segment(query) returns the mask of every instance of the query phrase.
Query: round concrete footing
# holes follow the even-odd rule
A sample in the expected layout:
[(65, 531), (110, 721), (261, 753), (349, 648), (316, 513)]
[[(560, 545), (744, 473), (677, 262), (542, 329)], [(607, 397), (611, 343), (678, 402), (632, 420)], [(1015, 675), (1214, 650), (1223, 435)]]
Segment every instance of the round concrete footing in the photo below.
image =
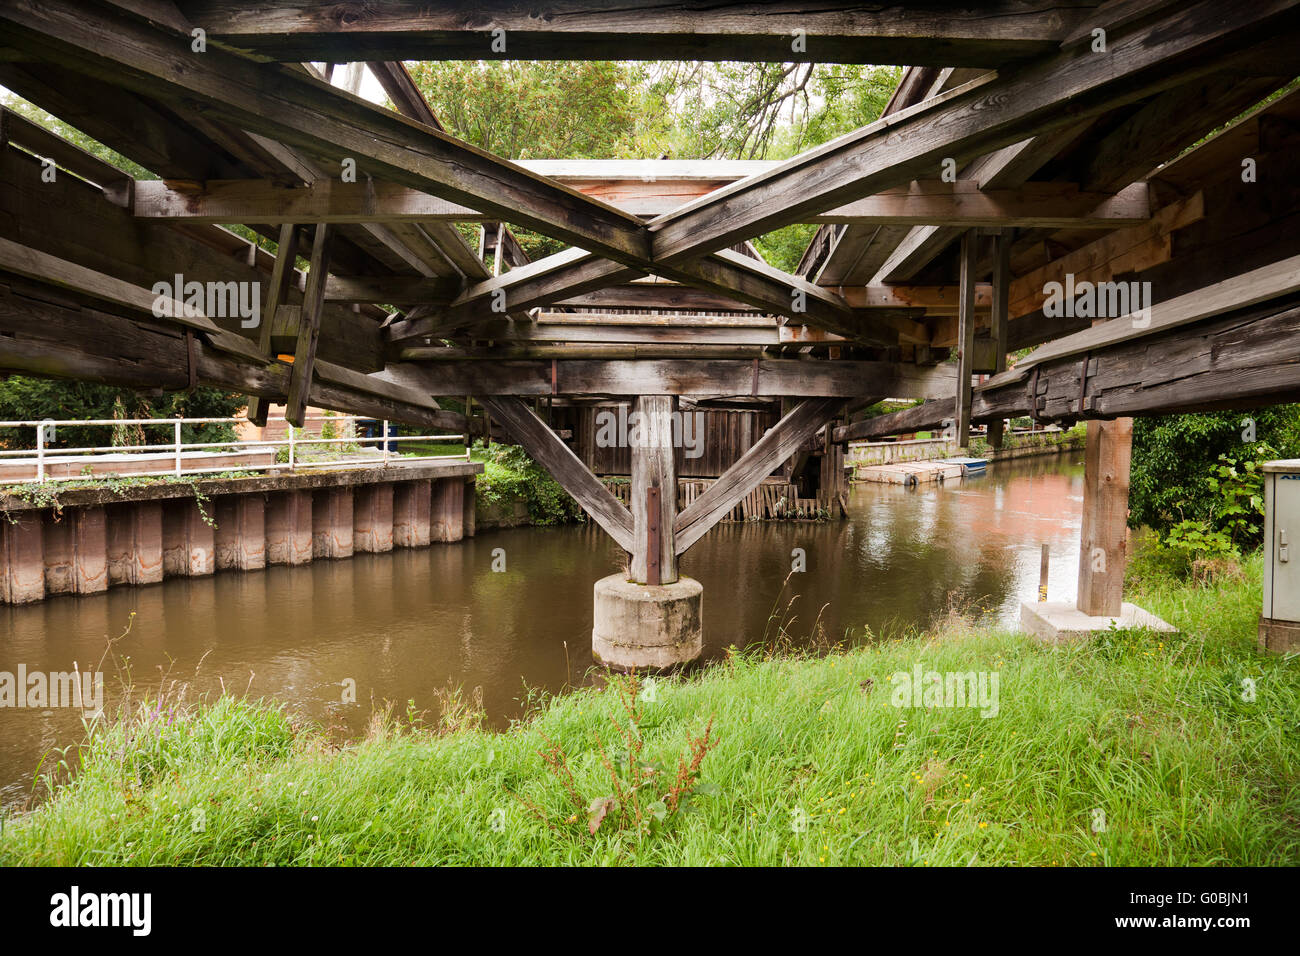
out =
[(652, 586), (630, 582), (620, 573), (599, 580), (594, 586), (594, 623), (592, 637), (593, 656), (597, 662), (621, 670), (662, 670), (694, 660), (702, 651), (702, 585), (693, 579), (681, 578), (673, 584)]

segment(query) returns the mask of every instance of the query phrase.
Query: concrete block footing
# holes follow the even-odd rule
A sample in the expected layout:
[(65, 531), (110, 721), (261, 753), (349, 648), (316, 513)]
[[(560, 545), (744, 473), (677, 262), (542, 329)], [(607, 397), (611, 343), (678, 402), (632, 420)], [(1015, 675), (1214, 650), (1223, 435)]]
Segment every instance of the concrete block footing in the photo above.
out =
[(1120, 615), (1116, 617), (1088, 615), (1069, 602), (1026, 602), (1021, 602), (1021, 629), (1046, 643), (1059, 644), (1087, 639), (1096, 633), (1110, 629), (1146, 629), (1170, 633), (1177, 632), (1175, 627), (1132, 603), (1123, 602)]
[(1284, 653), (1300, 650), (1300, 623), (1261, 617), (1258, 632), (1259, 648), (1261, 652)]
[(594, 588), (593, 656), (597, 662), (618, 670), (663, 670), (694, 660), (702, 652), (702, 585), (693, 579), (683, 577), (670, 585), (648, 586), (628, 581), (622, 573), (599, 579)]

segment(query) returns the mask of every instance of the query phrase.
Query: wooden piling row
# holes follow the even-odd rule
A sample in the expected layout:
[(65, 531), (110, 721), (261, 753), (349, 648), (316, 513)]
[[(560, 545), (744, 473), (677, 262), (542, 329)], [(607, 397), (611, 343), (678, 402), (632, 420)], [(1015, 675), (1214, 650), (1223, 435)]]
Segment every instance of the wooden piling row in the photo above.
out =
[(0, 604), (32, 603), (54, 595), (98, 593), (114, 586), (152, 584), (169, 577), (205, 576), (218, 571), (256, 571), (271, 565), (302, 565), (316, 559), (333, 559), (455, 541), (473, 533), (473, 483), (460, 475), (441, 478), (219, 495), (205, 500), (189, 497), (141, 500), (110, 504), (36, 509), (0, 515)]

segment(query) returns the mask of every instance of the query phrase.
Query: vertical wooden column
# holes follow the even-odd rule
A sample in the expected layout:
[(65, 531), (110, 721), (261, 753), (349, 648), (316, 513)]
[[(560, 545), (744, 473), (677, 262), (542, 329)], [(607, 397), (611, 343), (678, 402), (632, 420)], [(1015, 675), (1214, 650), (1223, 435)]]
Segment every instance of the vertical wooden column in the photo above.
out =
[(462, 488), (462, 531), (463, 537), (474, 537), (476, 533), (476, 476), (470, 476), (464, 480)]
[(110, 585), (141, 585), (160, 582), (163, 578), (163, 532), (162, 503), (158, 501), (142, 501), (110, 506), (106, 509), (107, 519), (108, 572)]
[(431, 499), (430, 540), (434, 542), (453, 542), (461, 540), (464, 536), (465, 506), (465, 495), (467, 487), (463, 479), (458, 477), (435, 479), (432, 484)]
[(427, 479), (401, 482), (394, 485), (393, 498), (393, 546), (401, 548), (426, 547), (430, 542), (431, 514), (431, 481)]
[(312, 536), (313, 532), (312, 495), (311, 490), (293, 490), (273, 493), (268, 497), (265, 516), (266, 558), (268, 565), (297, 565), (309, 563), (312, 559)]
[(960, 257), (958, 364), (956, 408), (954, 423), (956, 445), (964, 450), (968, 447), (972, 397), (971, 377), (973, 368), (975, 319), (974, 313), (976, 264), (975, 259), (977, 249), (976, 236), (973, 230), (967, 230), (961, 236)]
[(330, 248), (333, 237), (333, 228), (325, 223), (317, 223), (306, 286), (302, 303), (298, 338), (286, 402), (285, 418), (294, 426), (303, 427), (311, 387), (319, 335), (321, 313), (324, 307), (324, 299)]
[[(994, 374), (1006, 371), (1009, 311), (1010, 258), (1012, 236), (1010, 229), (1004, 229), (995, 239), (992, 291), (991, 333), (994, 351)], [(996, 450), (1002, 448), (1005, 420), (998, 418), (988, 424), (989, 445)]]
[(353, 553), (383, 553), (393, 550), (393, 519), (394, 489), (391, 483), (384, 482), (367, 485), (359, 485), (355, 487), (353, 509)]
[(10, 518), (0, 517), (0, 602), (18, 604), (43, 600), (45, 596), (44, 525), (42, 511), (15, 512)]
[[(271, 333), (276, 313), (280, 305), (287, 304), (290, 284), (294, 276), (297, 247), (297, 224), (285, 222), (280, 229), (276, 256), (268, 286), (268, 290), (262, 310), (259, 334), (259, 347), (263, 354), (271, 355)], [(248, 418), (251, 423), (260, 427), (265, 427), (271, 399), (254, 397), (249, 401)]]
[(1087, 425), (1085, 478), (1077, 609), (1088, 615), (1116, 617), (1121, 613), (1123, 585), (1126, 564), (1127, 524), (1133, 419), (1123, 418), (1110, 421), (1090, 420)]
[(630, 567), (630, 578), (637, 583), (673, 584), (678, 580), (673, 524), (676, 518), (676, 499), (677, 481), (673, 437), (673, 412), (677, 401), (671, 396), (639, 396), (634, 403), (633, 410), (638, 416), (631, 446), (631, 511), (633, 516), (634, 542)]

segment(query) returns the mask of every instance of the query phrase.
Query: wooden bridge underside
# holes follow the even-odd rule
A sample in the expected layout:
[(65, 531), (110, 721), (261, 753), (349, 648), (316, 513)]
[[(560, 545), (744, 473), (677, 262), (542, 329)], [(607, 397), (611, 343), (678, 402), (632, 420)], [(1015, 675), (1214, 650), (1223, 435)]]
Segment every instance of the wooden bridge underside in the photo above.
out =
[[(815, 4), (795, 15), (748, 3), (550, 1), (526, 7), (506, 0), (380, 4), (215, 0), (10, 0), (0, 8), (0, 83), (160, 177), (141, 182), (7, 110), (0, 134), (0, 370), (151, 388), (210, 384), (254, 396), (253, 414), (280, 400), (298, 420), (309, 404), (460, 431), (464, 417), (440, 408), (438, 398), (475, 396), (644, 566), (645, 501), (617, 502), (530, 409), (531, 400), (632, 399), (664, 412), (675, 402), (784, 401), (789, 413), (702, 497), (679, 515), (666, 503), (657, 574), (671, 581), (675, 557), (799, 447), (955, 423), (962, 444), (970, 423), (1023, 415), (1058, 422), (1300, 399), (1300, 92), (1241, 115), (1296, 77), (1300, 0), (1170, 2), (1166, 0), (990, 0), (982, 4)], [(633, 49), (649, 58), (798, 59), (789, 38), (803, 30), (808, 60), (912, 64), (880, 121), (787, 161), (508, 161), (447, 135), (400, 64), (403, 59), (491, 58), (498, 27), (513, 58), (590, 59)], [(1044, 315), (1045, 285), (1069, 273), (1086, 282), (1149, 281), (1155, 304), (1148, 322)], [(184, 281), (261, 283), (261, 326), (199, 313), (158, 317), (153, 285)], [(821, 224), (794, 275), (767, 265), (748, 240), (789, 223)], [(368, 62), (395, 106), (387, 110), (333, 87), (306, 62)], [(566, 243), (565, 251), (529, 263), (508, 227), (525, 227)], [(852, 410), (886, 396), (929, 400), (898, 415), (852, 423)], [(633, 485), (673, 479), (672, 454), (634, 459)], [(275, 241), (274, 254), (222, 227), (238, 222)], [(480, 223), (483, 253), (466, 241), (456, 223)], [(1006, 352), (1041, 346), (1007, 372)]]

